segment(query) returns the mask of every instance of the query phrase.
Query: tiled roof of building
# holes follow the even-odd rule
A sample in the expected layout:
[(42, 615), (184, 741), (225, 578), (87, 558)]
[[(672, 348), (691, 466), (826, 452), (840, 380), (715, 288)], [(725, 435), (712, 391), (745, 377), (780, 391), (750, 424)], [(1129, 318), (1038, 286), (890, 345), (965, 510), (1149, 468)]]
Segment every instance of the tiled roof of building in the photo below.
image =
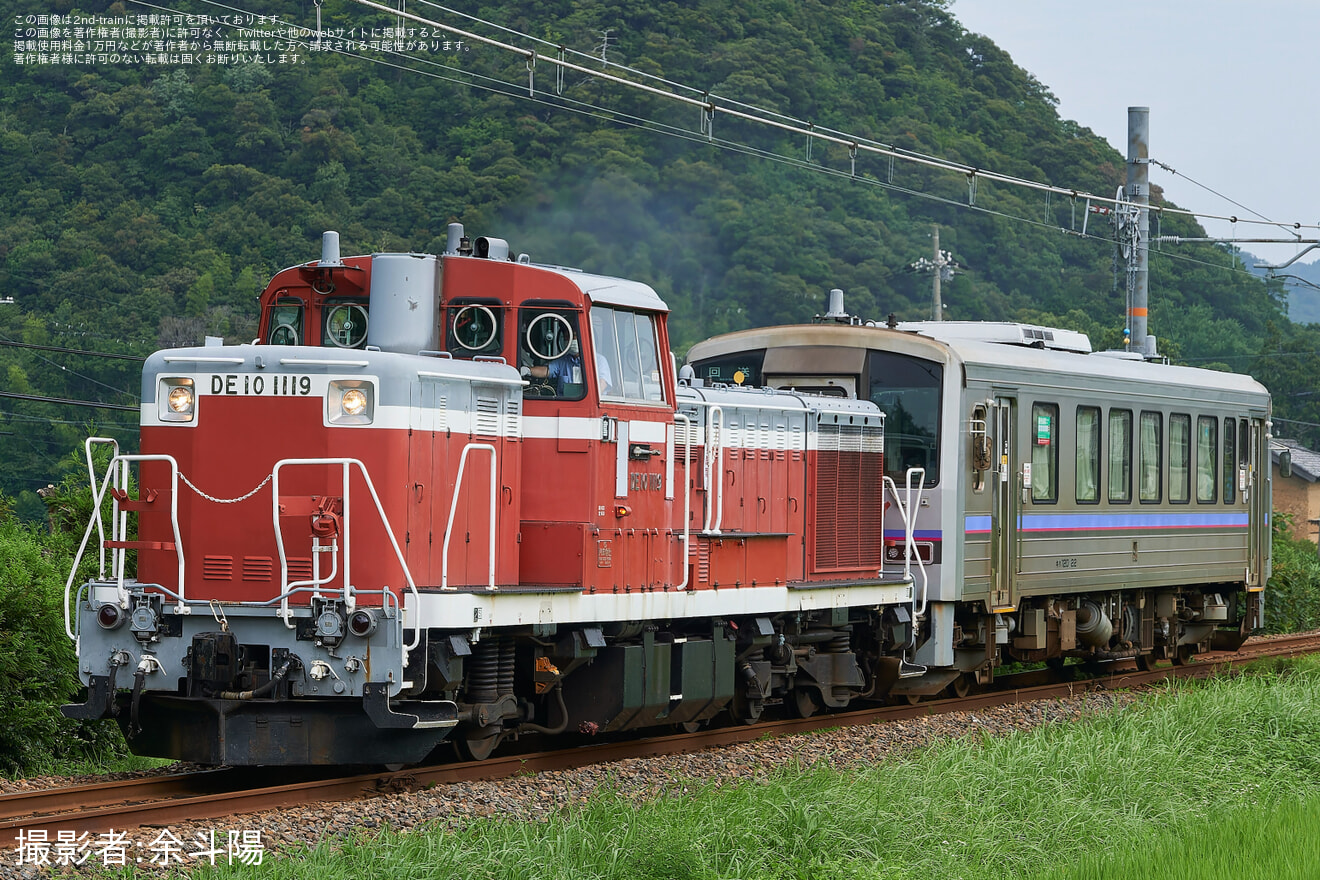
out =
[(1309, 482), (1316, 482), (1320, 477), (1320, 453), (1303, 446), (1296, 440), (1274, 438), (1271, 442), (1271, 460), (1273, 464), (1278, 465), (1279, 453), (1285, 448), (1289, 450), (1291, 455), (1293, 474)]

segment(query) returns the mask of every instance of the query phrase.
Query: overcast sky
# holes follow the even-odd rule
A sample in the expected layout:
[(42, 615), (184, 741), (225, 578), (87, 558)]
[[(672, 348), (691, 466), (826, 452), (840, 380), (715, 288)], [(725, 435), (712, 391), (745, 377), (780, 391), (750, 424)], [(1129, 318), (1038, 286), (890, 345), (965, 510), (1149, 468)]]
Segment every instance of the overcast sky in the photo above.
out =
[[(1253, 216), (1184, 178), (1201, 184), (1274, 221), (1320, 224), (1320, 151), (1316, 140), (1320, 117), (1316, 109), (1320, 38), (1320, 0), (978, 0), (954, 0), (950, 9), (967, 30), (988, 36), (1059, 99), (1059, 114), (1093, 130), (1126, 156), (1128, 106), (1149, 106), (1150, 156), (1178, 170), (1178, 177), (1152, 165), (1151, 178), (1179, 207), (1220, 215)], [(1277, 262), (1292, 258), (1302, 247), (1243, 244), (1243, 249)], [(1239, 237), (1280, 237), (1264, 227), (1237, 224)], [(1211, 235), (1231, 236), (1231, 224), (1202, 221)], [(1320, 230), (1303, 230), (1303, 238), (1320, 238)], [(1306, 254), (1300, 262), (1315, 261), (1319, 249)]]

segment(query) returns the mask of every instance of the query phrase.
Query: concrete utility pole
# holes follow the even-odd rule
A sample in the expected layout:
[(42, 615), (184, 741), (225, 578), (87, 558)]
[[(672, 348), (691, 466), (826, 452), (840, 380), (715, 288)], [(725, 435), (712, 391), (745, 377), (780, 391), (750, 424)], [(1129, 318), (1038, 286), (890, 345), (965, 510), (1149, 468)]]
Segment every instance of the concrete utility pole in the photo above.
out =
[(940, 250), (939, 229), (938, 225), (933, 225), (933, 260), (923, 257), (908, 266), (909, 270), (916, 272), (930, 272), (933, 277), (933, 313), (932, 320), (939, 321), (943, 319), (943, 311), (941, 289), (941, 282), (951, 280), (958, 267), (949, 252)]
[(941, 279), (942, 270), (941, 259), (941, 253), (939, 243), (939, 225), (933, 225), (933, 248), (935, 267), (933, 273), (933, 320), (942, 322)]
[(1128, 107), (1128, 143), (1126, 189), (1126, 200), (1137, 205), (1135, 237), (1131, 239), (1131, 246), (1128, 256), (1129, 296), (1127, 327), (1130, 332), (1130, 350), (1139, 352), (1146, 358), (1155, 358), (1155, 338), (1147, 334), (1148, 298), (1149, 214), (1149, 107)]

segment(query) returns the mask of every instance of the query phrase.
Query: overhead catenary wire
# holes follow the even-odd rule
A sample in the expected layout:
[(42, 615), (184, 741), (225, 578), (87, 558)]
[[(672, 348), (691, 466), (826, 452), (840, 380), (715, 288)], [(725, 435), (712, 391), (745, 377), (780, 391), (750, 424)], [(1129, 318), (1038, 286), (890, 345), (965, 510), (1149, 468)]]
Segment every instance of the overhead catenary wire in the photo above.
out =
[[(561, 57), (545, 55), (488, 37), (368, 0), (352, 0), (359, 5), (435, 28), (505, 51), (520, 55), (532, 62), (550, 64), (702, 109), (711, 113), (720, 113), (787, 132), (812, 137), (849, 148), (965, 175), (971, 180), (980, 179), (1123, 207), (1146, 207), (1135, 202), (1022, 178), (934, 157), (864, 138), (819, 127), (807, 121), (755, 109), (748, 112), (716, 95), (704, 91), (701, 98), (695, 98), (573, 63)], [(1198, 218), (1270, 225), (1278, 225), (1275, 221), (1253, 220), (1160, 206), (1149, 210)], [(1298, 224), (1294, 228), (1320, 230), (1320, 225)], [(620, 68), (632, 73), (638, 73), (631, 68)]]
[[(1012, 185), (1020, 182), (1039, 190), (1046, 188), (1075, 200), (1092, 200), (1120, 206), (1133, 204), (1114, 197), (1096, 196), (1081, 190), (1028, 181), (899, 149), (886, 153), (889, 170), (886, 182), (874, 177), (840, 172), (818, 164), (738, 142), (713, 137), (704, 131), (698, 132), (557, 95), (550, 101), (548, 92), (530, 93), (525, 86), (389, 49), (378, 50), (433, 69), (423, 69), (337, 48), (317, 49), (314, 41), (290, 38), (289, 43), (315, 51), (326, 51), (398, 70), (532, 102), (621, 125), (649, 130), (678, 138), (712, 145), (726, 150), (769, 159), (814, 172), (838, 176), (963, 210), (970, 210), (1041, 228), (1053, 229), (1074, 237), (1112, 244), (1112, 238), (1061, 227), (1007, 212), (988, 209), (971, 201), (956, 200), (892, 183), (895, 159), (924, 160), (921, 164), (962, 172), (971, 170), (985, 179)], [(1171, 260), (1256, 277), (1240, 266), (1221, 264), (1160, 250), (1161, 255)], [(468, 32), (379, 4), (366, 3), (392, 16), (414, 20), (461, 36)], [(598, 57), (571, 50), (581, 57), (679, 88), (697, 90), (614, 62), (602, 62)], [(1149, 208), (1158, 215), (1166, 212), (1195, 218), (1232, 220), (1236, 218), (1161, 206)], [(801, 124), (800, 120), (720, 96), (718, 100), (736, 106), (753, 107), (758, 113)], [(203, 4), (247, 15), (253, 13), (216, 0), (200, 0)], [(473, 34), (478, 41), (498, 45), (527, 58), (528, 51)], [(601, 75), (626, 85), (638, 85), (628, 80), (603, 74), (578, 65), (572, 67), (593, 76)], [(490, 25), (508, 33), (550, 46), (555, 44), (497, 25)], [(840, 134), (834, 130), (807, 123), (807, 130), (792, 129), (813, 136), (818, 132)], [(177, 9), (143, 0), (131, 0), (143, 7), (178, 13)], [(862, 137), (853, 142), (841, 137), (841, 143), (881, 145)], [(345, 44), (366, 48), (365, 42), (346, 39)], [(648, 91), (667, 96), (672, 93), (646, 87)], [(242, 29), (240, 25), (226, 22), (218, 23), (231, 28)], [(975, 192), (974, 176), (969, 179), (969, 191)], [(490, 23), (462, 13), (456, 13), (484, 24)], [(751, 121), (760, 122), (764, 118), (747, 115)], [(1320, 227), (1298, 224), (1298, 228), (1316, 229)], [(447, 71), (455, 76), (436, 73), (435, 69)], [(448, 11), (447, 7), (427, 3), (437, 8)]]

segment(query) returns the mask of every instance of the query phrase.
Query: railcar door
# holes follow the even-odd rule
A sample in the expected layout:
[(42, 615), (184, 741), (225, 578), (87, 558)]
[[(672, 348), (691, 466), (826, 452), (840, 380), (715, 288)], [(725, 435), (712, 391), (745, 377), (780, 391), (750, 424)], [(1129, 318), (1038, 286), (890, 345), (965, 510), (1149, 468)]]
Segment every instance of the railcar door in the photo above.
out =
[(1244, 465), (1239, 472), (1248, 503), (1248, 551), (1245, 581), (1249, 588), (1262, 588), (1269, 573), (1266, 563), (1271, 537), (1268, 523), (1272, 501), (1268, 483), (1270, 472), (1264, 421), (1258, 418), (1241, 421), (1245, 430), (1249, 424), (1249, 435), (1240, 445), (1240, 454), (1244, 459)]
[(1013, 609), (1016, 604), (1016, 575), (1018, 564), (1017, 552), (1020, 503), (1014, 435), (1016, 400), (1006, 396), (997, 396), (991, 422), (995, 453), (994, 472), (994, 503), (992, 515), (991, 603), (992, 610)]

